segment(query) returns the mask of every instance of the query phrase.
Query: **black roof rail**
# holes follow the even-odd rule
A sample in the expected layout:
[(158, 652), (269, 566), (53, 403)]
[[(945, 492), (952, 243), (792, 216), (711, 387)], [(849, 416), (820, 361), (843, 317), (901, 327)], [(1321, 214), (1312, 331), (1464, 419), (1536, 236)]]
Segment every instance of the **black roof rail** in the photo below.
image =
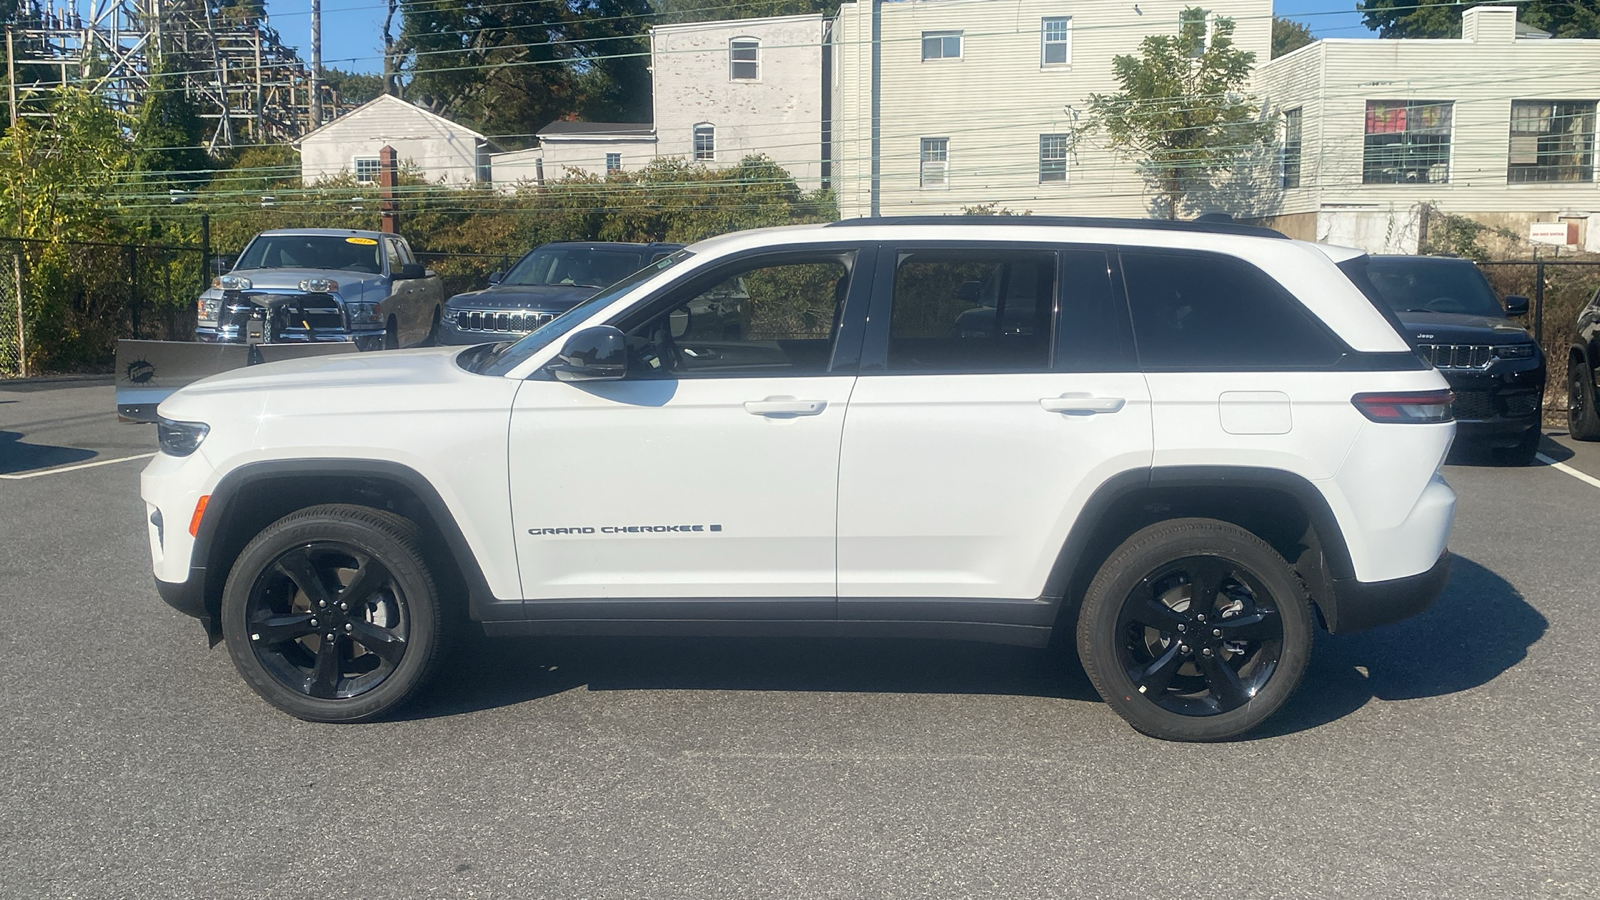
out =
[(1169, 231), (1249, 236), (1287, 240), (1289, 236), (1270, 228), (1219, 221), (1215, 219), (1190, 221), (1095, 217), (1047, 216), (922, 215), (851, 218), (831, 223), (824, 227), (858, 227), (876, 225), (935, 225), (946, 226), (1015, 225)]

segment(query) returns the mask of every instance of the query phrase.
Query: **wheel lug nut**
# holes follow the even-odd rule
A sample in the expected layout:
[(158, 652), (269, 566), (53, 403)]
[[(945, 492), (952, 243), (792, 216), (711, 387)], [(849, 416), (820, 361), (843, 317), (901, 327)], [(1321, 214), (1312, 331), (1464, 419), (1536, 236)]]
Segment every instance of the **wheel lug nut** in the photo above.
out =
[(1177, 627), (1177, 631), (1181, 633), (1186, 632), (1186, 624), (1179, 624)]
[(1192, 651), (1190, 647), (1183, 643), (1180, 647), (1180, 652), (1186, 655), (1190, 654)]
[(351, 632), (353, 629), (353, 625), (348, 623), (344, 626), (345, 632)]
[(339, 605), (340, 610), (344, 611), (348, 611), (348, 604), (343, 602), (342, 601)]
[(1210, 648), (1206, 648), (1202, 650), (1202, 656), (1209, 658), (1213, 656), (1213, 652)]
[(1206, 616), (1202, 614), (1197, 616), (1197, 620), (1201, 623), (1206, 623)]
[(310, 625), (313, 627), (318, 627), (319, 623), (317, 619), (314, 618), (310, 620)]
[(1222, 633), (1220, 629), (1213, 629), (1212, 633), (1214, 637), (1221, 637)]
[(331, 641), (335, 639), (336, 635), (332, 633), (327, 634), (327, 639)]
[(318, 607), (321, 608), (325, 608), (326, 606), (326, 601), (318, 601)]

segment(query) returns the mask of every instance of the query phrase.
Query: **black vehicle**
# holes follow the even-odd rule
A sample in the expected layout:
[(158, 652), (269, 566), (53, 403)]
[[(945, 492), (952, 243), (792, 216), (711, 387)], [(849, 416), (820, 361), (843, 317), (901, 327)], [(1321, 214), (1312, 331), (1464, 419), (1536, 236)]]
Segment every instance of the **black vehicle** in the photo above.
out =
[(1510, 319), (1528, 314), (1527, 297), (1507, 296), (1503, 307), (1480, 269), (1470, 260), (1456, 258), (1376, 255), (1369, 257), (1366, 274), (1382, 299), (1392, 308), (1419, 353), (1445, 376), (1455, 394), (1454, 407), (1460, 441), (1489, 448), (1499, 463), (1510, 465), (1531, 464), (1539, 447), (1546, 366), (1544, 354), (1527, 330)]
[(1568, 373), (1568, 418), (1569, 434), (1577, 440), (1600, 441), (1600, 414), (1597, 410), (1596, 371), (1600, 371), (1600, 291), (1598, 291), (1579, 314), (1576, 326), (1577, 335), (1569, 352)]
[(680, 243), (556, 242), (537, 247), (515, 263), (508, 272), (491, 274), (489, 289), (455, 295), (446, 302), (439, 335), (440, 344), (465, 345), (518, 339), (593, 294), (683, 247)]

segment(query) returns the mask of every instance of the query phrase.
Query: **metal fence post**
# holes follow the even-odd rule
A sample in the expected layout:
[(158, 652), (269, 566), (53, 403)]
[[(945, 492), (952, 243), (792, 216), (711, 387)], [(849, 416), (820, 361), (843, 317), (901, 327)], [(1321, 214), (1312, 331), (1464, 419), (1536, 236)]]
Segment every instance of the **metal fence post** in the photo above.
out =
[(209, 214), (202, 212), (200, 216), (200, 270), (201, 278), (200, 289), (202, 293), (211, 287), (212, 275), (210, 271), (211, 247)]
[(14, 265), (13, 272), (16, 301), (17, 337), (19, 356), (19, 366), (22, 377), (28, 377), (28, 364), (26, 350), (25, 321), (22, 283), (22, 268), (21, 253), (13, 256)]
[(137, 245), (128, 244), (126, 248), (129, 283), (129, 291), (127, 299), (132, 337), (136, 339), (142, 337), (141, 326), (141, 316), (138, 266), (139, 262), (138, 249)]
[(1544, 273), (1545, 264), (1541, 261), (1536, 263), (1535, 272), (1535, 301), (1534, 324), (1535, 339), (1542, 347), (1543, 341), (1543, 321), (1544, 287), (1545, 282)]

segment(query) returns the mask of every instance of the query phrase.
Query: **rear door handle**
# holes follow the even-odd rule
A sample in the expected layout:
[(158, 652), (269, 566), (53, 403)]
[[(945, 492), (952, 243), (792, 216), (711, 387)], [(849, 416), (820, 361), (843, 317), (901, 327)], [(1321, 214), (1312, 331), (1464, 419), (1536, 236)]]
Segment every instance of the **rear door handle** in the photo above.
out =
[(1080, 396), (1063, 396), (1051, 398), (1041, 398), (1039, 402), (1042, 408), (1048, 412), (1087, 415), (1113, 413), (1120, 411), (1126, 403), (1125, 398), (1115, 398)]
[(779, 417), (814, 416), (821, 413), (827, 407), (827, 402), (820, 400), (800, 400), (792, 398), (775, 397), (757, 401), (747, 401), (743, 403), (744, 410), (753, 415)]

